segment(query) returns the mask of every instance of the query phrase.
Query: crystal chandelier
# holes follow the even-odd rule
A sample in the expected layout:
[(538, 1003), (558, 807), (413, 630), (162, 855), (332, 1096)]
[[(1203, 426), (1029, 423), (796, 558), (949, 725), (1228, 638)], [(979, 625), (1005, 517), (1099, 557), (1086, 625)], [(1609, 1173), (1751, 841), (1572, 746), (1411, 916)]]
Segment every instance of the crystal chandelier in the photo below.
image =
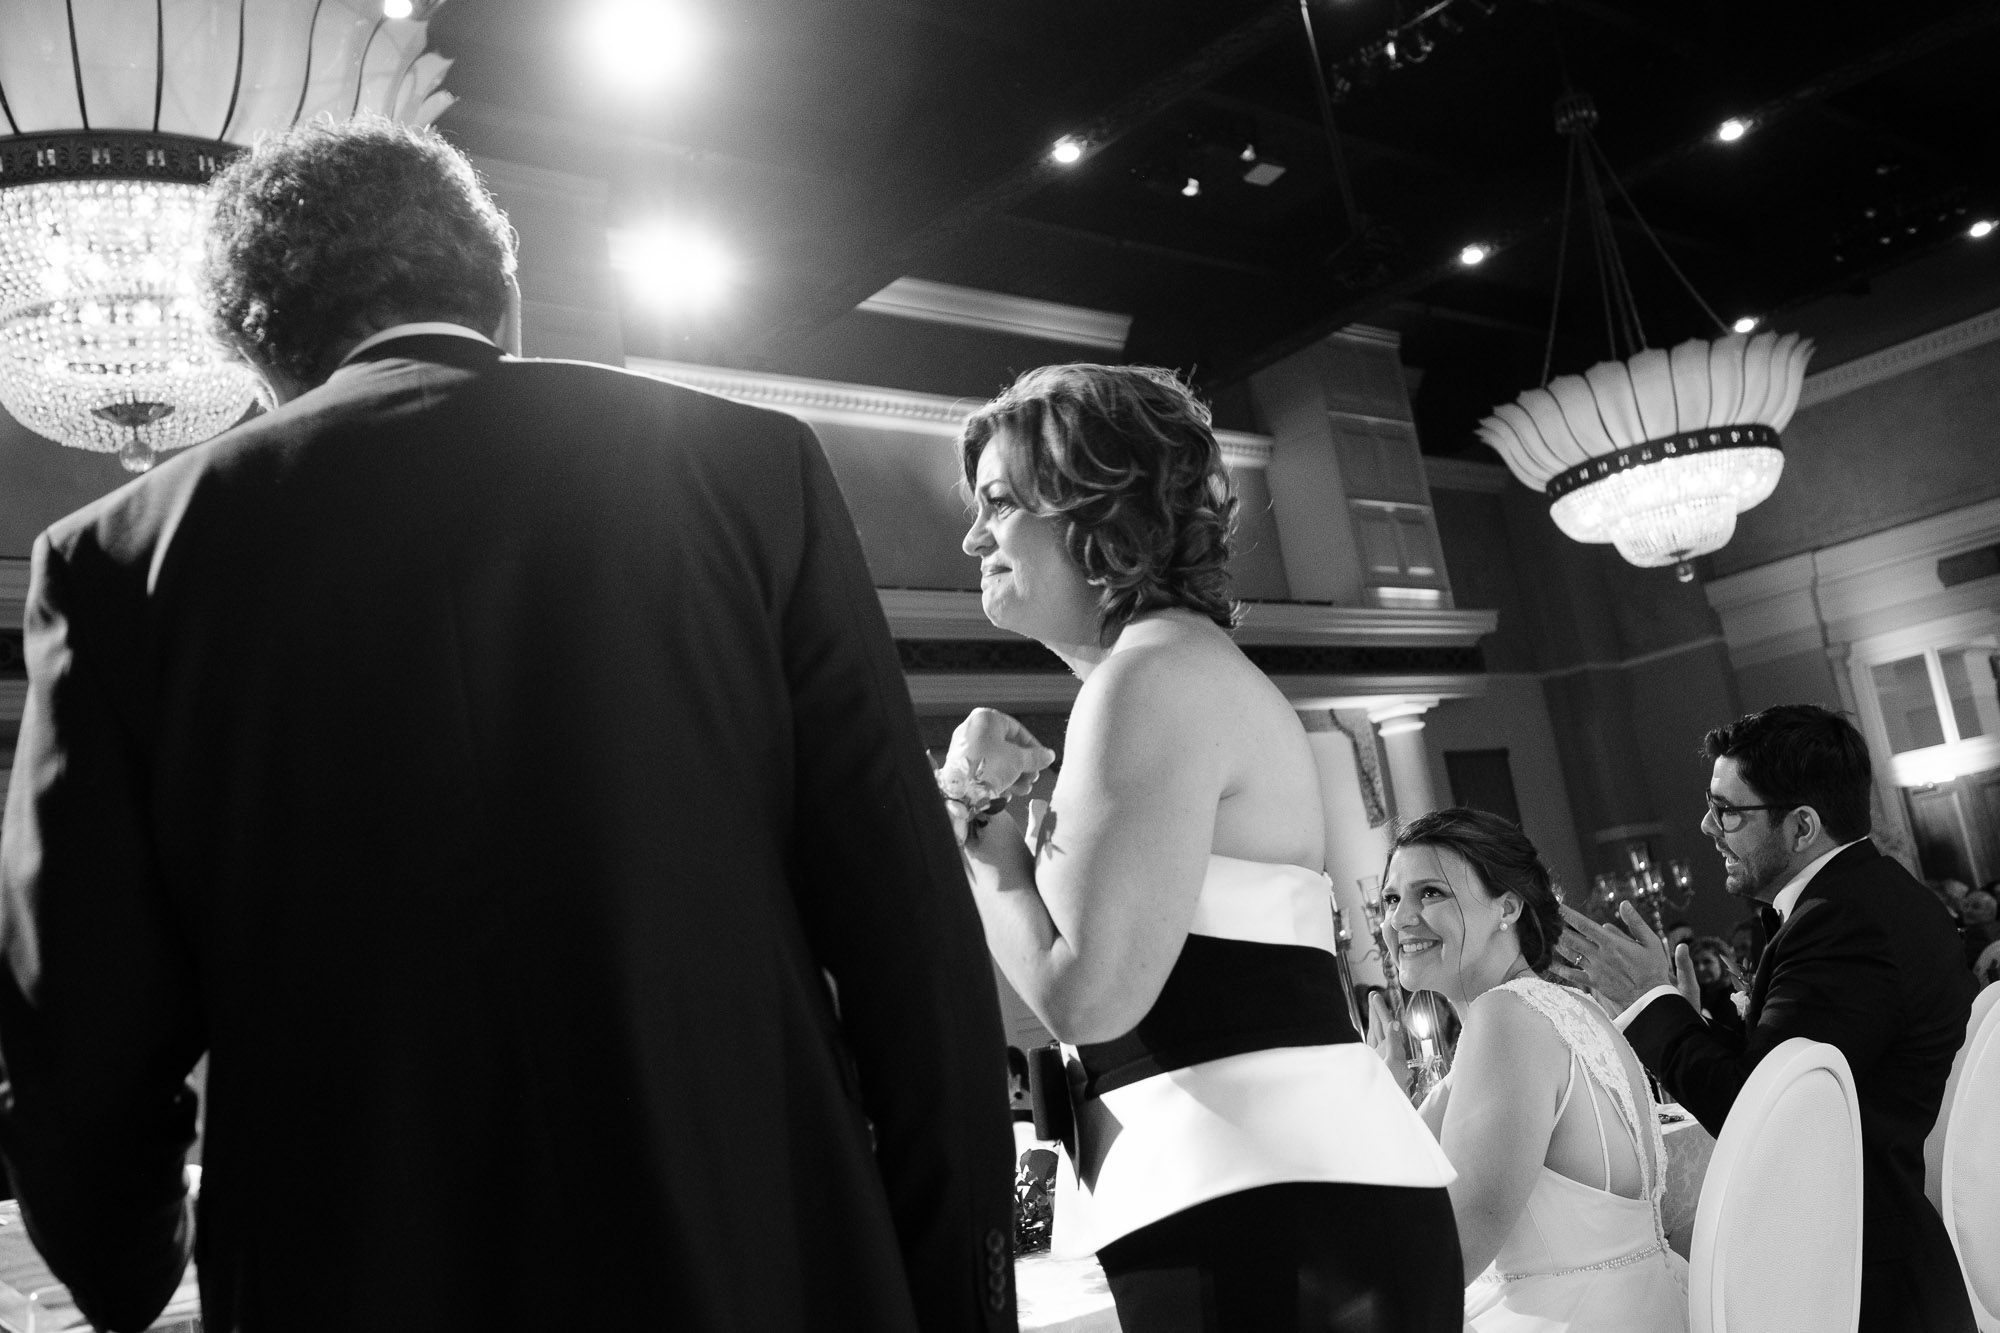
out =
[(10, 1), (0, 56), (0, 107), (9, 136), (0, 136), (0, 404), (28, 429), (74, 448), (117, 454), (128, 469), (144, 472), (162, 452), (206, 440), (240, 419), (258, 393), (258, 381), (208, 336), (194, 295), (207, 179), (255, 135), (318, 116), (346, 117), (367, 109), (413, 124), (430, 123), (452, 100), (437, 88), (450, 62), (424, 50), (431, 3), (396, 21), (353, 0), (155, 0), (145, 23), (132, 22), (131, 7)]
[[(1693, 580), (1692, 558), (1722, 548), (1734, 534), (1737, 514), (1767, 499), (1784, 468), (1779, 435), (1796, 408), (1812, 343), (1795, 335), (1733, 333), (1688, 283), (1630, 201), (1593, 138), (1596, 110), (1587, 95), (1569, 94), (1557, 104), (1556, 126), (1571, 142), (1556, 286), (1558, 310), (1573, 202), (1580, 184), (1596, 260), (1613, 357), (1581, 373), (1549, 378), (1546, 356), (1542, 388), (1529, 390), (1485, 419), (1477, 431), (1523, 483), (1549, 495), (1552, 518), (1563, 533), (1579, 542), (1612, 543), (1626, 560), (1639, 567), (1674, 566), (1681, 581)], [(1613, 231), (1604, 189), (1607, 178), (1676, 276), (1717, 326), (1720, 338), (1689, 340), (1667, 351), (1648, 347)], [(1552, 313), (1548, 348), (1553, 352), (1556, 319)]]

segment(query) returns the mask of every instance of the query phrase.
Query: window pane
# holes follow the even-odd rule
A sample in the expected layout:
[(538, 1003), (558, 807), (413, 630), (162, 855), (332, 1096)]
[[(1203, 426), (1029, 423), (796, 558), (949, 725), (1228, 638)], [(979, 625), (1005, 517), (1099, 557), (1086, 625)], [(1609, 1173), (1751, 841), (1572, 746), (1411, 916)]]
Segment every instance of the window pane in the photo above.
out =
[(1961, 645), (1940, 651), (1941, 666), (1960, 738), (2000, 735), (2000, 689), (1996, 689), (1996, 672), (2000, 672), (2000, 658), (1991, 646)]
[(1872, 673), (1892, 752), (1898, 754), (1943, 743), (1944, 736), (1924, 657), (1918, 655), (1873, 667)]

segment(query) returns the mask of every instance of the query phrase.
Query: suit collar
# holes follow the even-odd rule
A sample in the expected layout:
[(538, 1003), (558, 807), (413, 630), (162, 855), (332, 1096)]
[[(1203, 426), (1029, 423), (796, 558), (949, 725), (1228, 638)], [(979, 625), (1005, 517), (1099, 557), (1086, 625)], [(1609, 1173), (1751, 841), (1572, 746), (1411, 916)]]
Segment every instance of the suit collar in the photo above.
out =
[(330, 382), (353, 372), (356, 368), (372, 362), (386, 360), (414, 360), (472, 370), (485, 369), (497, 364), (504, 354), (500, 348), (486, 340), (453, 333), (417, 332), (405, 333), (359, 348), (346, 359), (329, 378)]
[(1865, 837), (1837, 847), (1817, 857), (1799, 872), (1775, 895), (1772, 905), (1782, 920), (1788, 920), (1799, 901), (1816, 877), (1844, 853), (1869, 841)]

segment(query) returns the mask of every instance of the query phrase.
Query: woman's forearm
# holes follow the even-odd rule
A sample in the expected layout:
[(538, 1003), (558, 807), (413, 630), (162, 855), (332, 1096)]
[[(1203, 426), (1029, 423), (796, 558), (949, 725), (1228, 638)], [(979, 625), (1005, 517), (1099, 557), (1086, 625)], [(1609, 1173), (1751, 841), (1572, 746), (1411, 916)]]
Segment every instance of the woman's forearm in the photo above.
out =
[(1037, 887), (1034, 861), (1011, 818), (1002, 818), (975, 835), (966, 848), (968, 877), (990, 950), (1007, 980), (1056, 1037), (1072, 1040), (1074, 1016), (1065, 1001), (1076, 964), (1075, 952), (1053, 919)]

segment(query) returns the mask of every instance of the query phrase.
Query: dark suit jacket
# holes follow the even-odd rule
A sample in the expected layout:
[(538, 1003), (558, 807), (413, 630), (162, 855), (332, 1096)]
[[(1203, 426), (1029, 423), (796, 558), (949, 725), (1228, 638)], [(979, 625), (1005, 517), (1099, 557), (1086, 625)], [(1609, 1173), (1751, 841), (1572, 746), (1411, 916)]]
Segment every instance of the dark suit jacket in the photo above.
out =
[(1972, 1327), (1955, 1255), (1941, 1221), (1923, 1194), (1923, 1142), (1936, 1121), (1952, 1060), (1964, 1037), (1974, 990), (1946, 913), (1932, 894), (1867, 840), (1838, 853), (1815, 874), (1762, 956), (1752, 984), (1745, 1038), (1711, 1027), (1680, 997), (1658, 998), (1630, 1021), (1625, 1034), (1646, 1065), (1711, 1134), (1719, 1135), (1734, 1100), (1757, 1063), (1782, 1041), (1798, 1035), (1835, 1045), (1850, 1064), (1858, 1094), (1864, 1157), (1864, 1330), (1907, 1327), (1896, 1308), (1908, 1300), (1884, 1301), (1873, 1288), (1913, 1281), (1965, 1308), (1965, 1322), (1914, 1327)]
[(6, 818), (0, 900), (0, 1141), (38, 1245), (93, 1319), (118, 1330), (146, 1324), (178, 1280), (188, 1235), (180, 1168), (195, 1116), (182, 1079), (204, 1048), (212, 1052), (197, 1249), (209, 1330), (547, 1328), (1012, 1330), (1010, 1145), (1002, 1030), (982, 937), (852, 521), (815, 439), (798, 421), (599, 366), (514, 360), (469, 340), (430, 336), (387, 342), (310, 394), (172, 462), (53, 527), (37, 542), (26, 622), (30, 686)]

